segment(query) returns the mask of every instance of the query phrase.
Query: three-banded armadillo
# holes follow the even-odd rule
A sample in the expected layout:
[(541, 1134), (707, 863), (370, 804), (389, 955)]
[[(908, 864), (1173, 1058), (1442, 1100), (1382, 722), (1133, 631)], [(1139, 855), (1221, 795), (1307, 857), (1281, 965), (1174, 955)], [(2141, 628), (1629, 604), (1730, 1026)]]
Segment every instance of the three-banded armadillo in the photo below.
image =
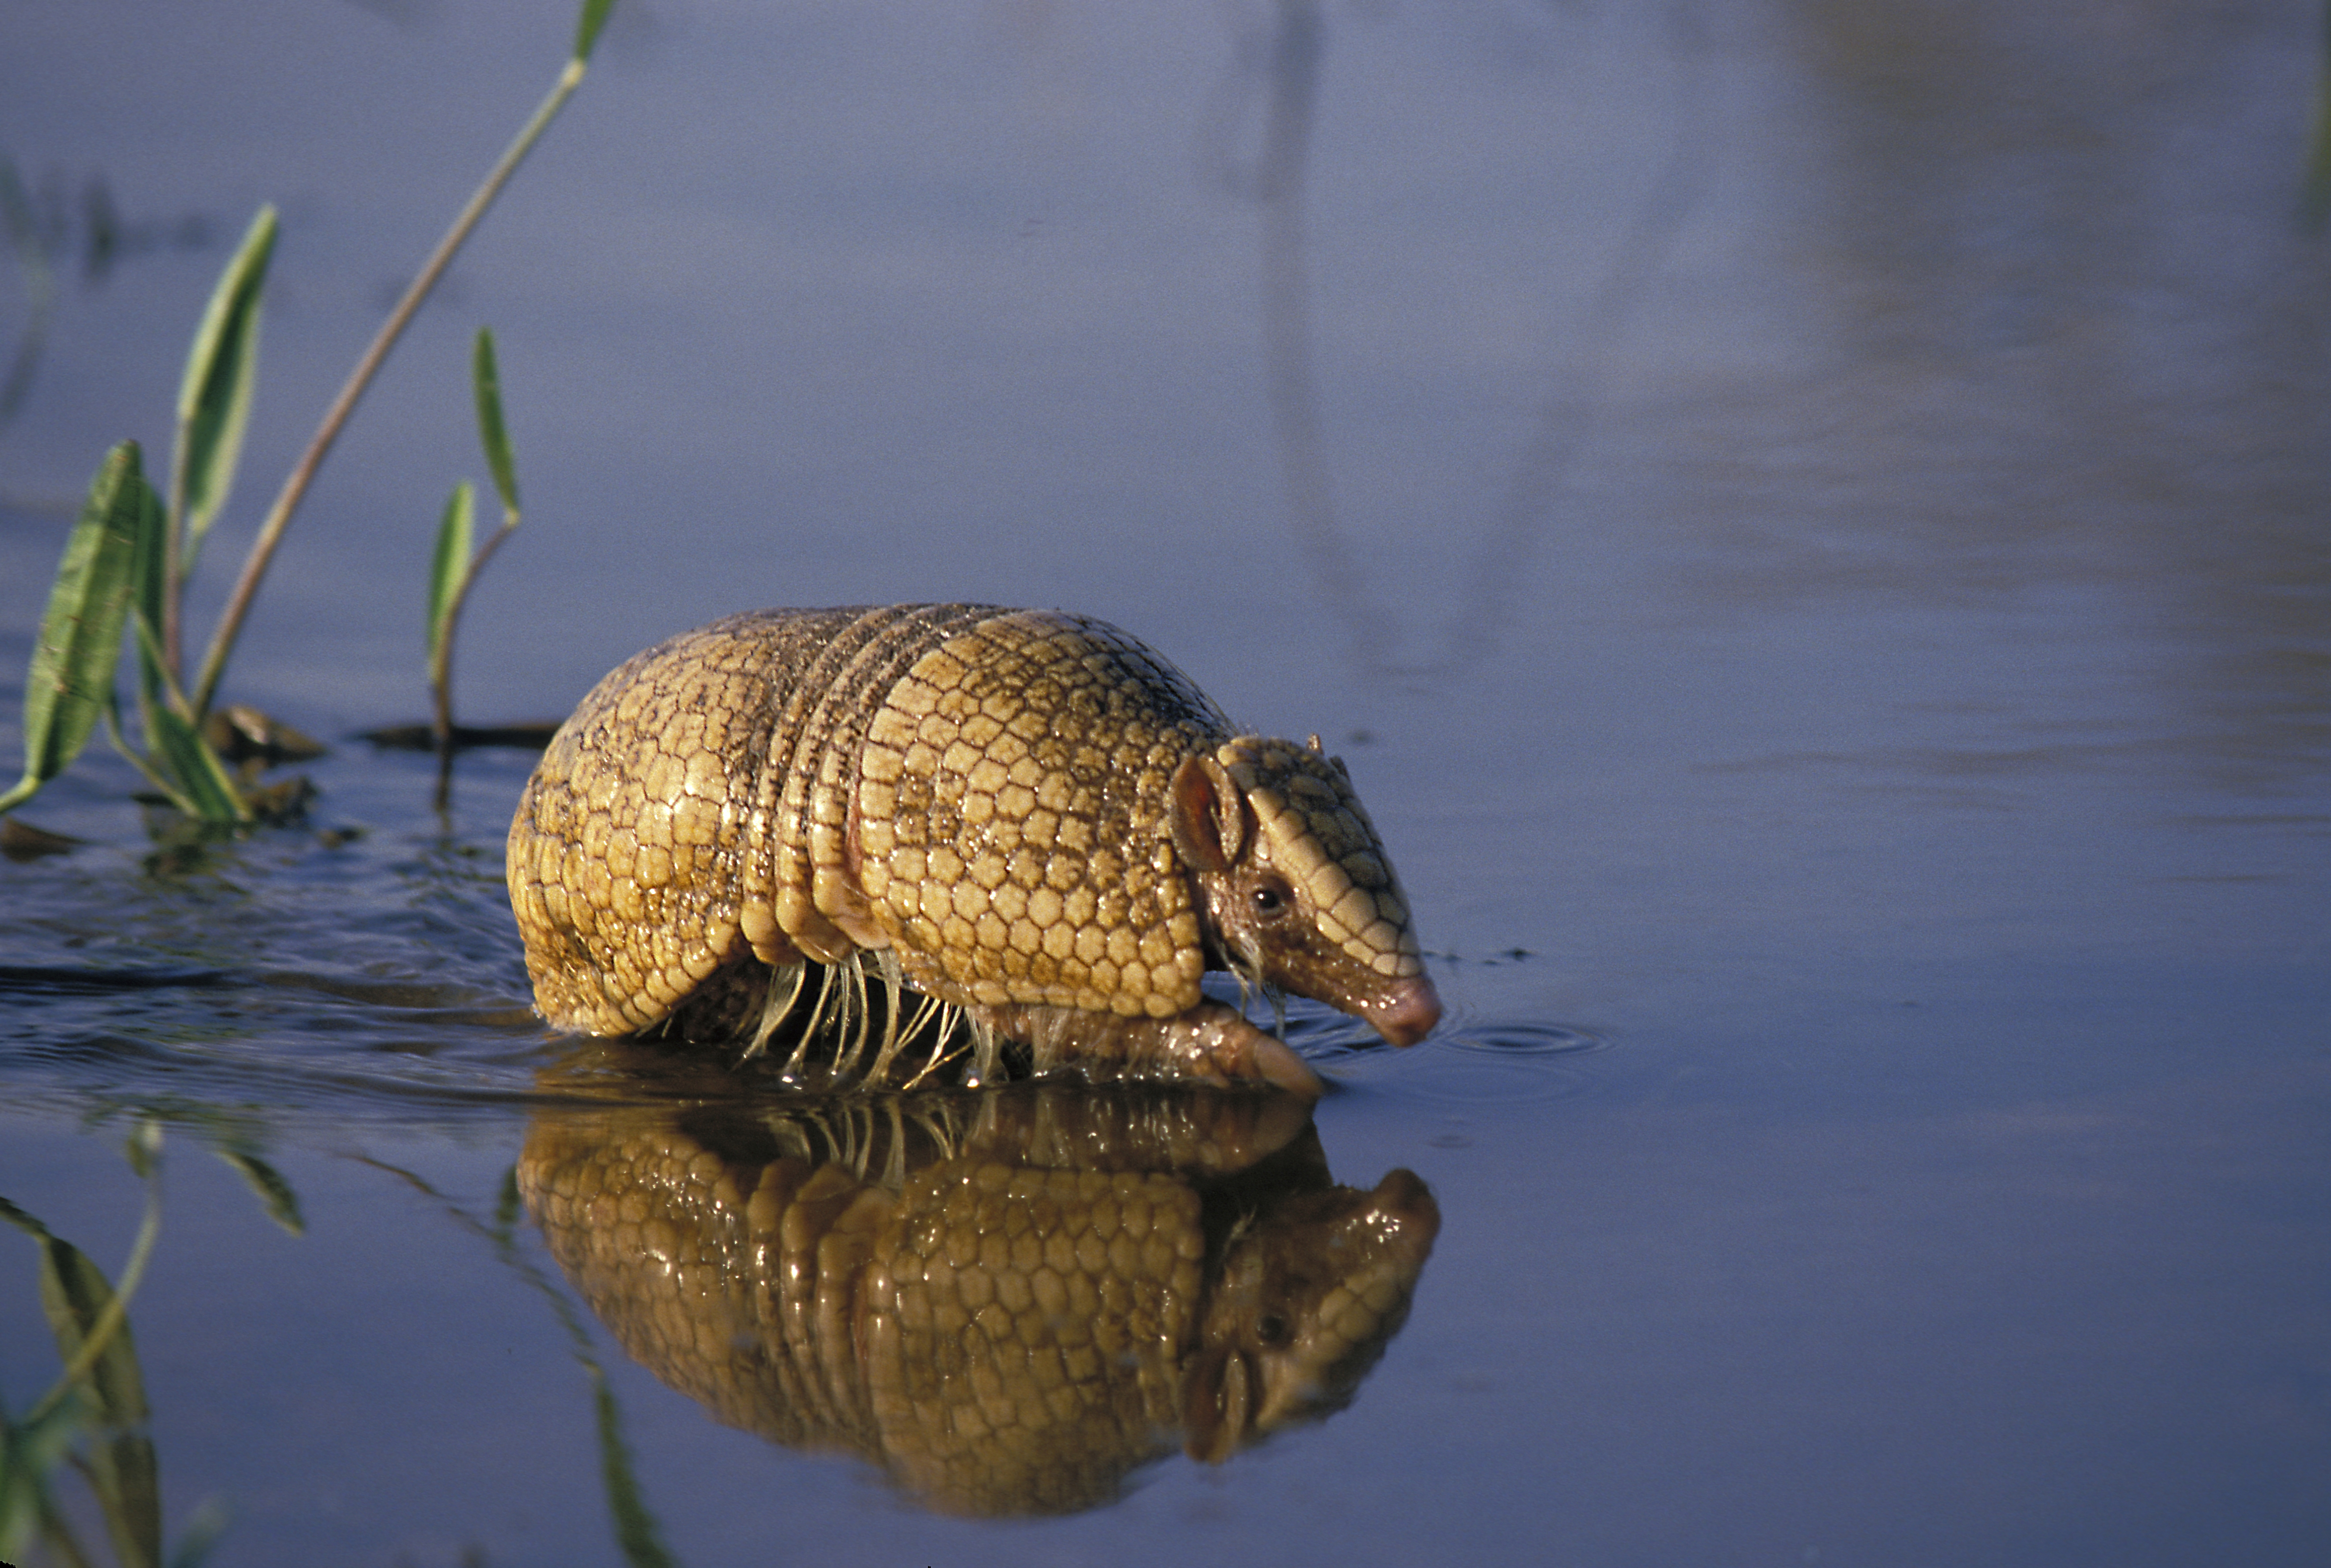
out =
[[(537, 1110), (513, 1174), (552, 1258), (629, 1355), (724, 1421), (793, 1449), (856, 1453), (923, 1506), (961, 1515), (1061, 1514), (1111, 1501), (1132, 1471), (1177, 1448), (1207, 1463), (1345, 1407), (1403, 1322), (1441, 1223), (1438, 1204), (1417, 1176), (1396, 1169), (1370, 1189), (1337, 1185), (1308, 1111), (1289, 1118), (1290, 1097), (1225, 1097), (1164, 1085), (1030, 1086), (982, 1093), (602, 1107), (566, 1101)], [(587, 1050), (576, 1075), (554, 1069), (546, 1086), (639, 1082), (616, 1060)]]
[(751, 1036), (756, 1047), (800, 993), (803, 961), (852, 967), (869, 955), (895, 989), (899, 980), (963, 1012), (982, 1047), (973, 1075), (994, 1071), (995, 1038), (1029, 1043), (1035, 1066), (1134, 1076), (1260, 1079), (1316, 1094), (1319, 1080), (1292, 1051), (1199, 990), (1210, 966), (1355, 1012), (1398, 1045), (1422, 1039), (1440, 1015), (1394, 872), (1339, 762), (1309, 746), (1236, 733), (1219, 709), (1169, 662), (1111, 625), (1063, 613), (945, 604), (765, 611), (733, 616), (648, 649), (603, 679), (557, 734), (524, 794), (509, 838), (508, 879), (539, 1010), (555, 1025), (604, 1035), (674, 1028), (692, 1038)]

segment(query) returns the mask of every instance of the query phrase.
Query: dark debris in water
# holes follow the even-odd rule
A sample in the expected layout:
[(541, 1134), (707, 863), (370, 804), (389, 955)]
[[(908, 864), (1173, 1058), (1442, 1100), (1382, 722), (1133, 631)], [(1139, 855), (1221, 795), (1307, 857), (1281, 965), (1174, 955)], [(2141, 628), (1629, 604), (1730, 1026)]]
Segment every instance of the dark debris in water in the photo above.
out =
[(205, 724), (205, 736), (223, 759), (232, 764), (258, 763), (268, 767), (288, 762), (310, 761), (328, 755), (328, 748), (293, 727), (247, 705), (229, 705), (210, 714)]
[(13, 816), (0, 817), (0, 856), (13, 861), (24, 862), (49, 856), (66, 854), (84, 843), (82, 840), (37, 828)]
[[(455, 725), (452, 734), (453, 747), (456, 751), (477, 748), (498, 747), (539, 751), (546, 748), (558, 727), (558, 721), (536, 721), (500, 726), (477, 727)], [(426, 723), (387, 727), (356, 733), (354, 737), (383, 749), (429, 752), (436, 750), (433, 728)]]

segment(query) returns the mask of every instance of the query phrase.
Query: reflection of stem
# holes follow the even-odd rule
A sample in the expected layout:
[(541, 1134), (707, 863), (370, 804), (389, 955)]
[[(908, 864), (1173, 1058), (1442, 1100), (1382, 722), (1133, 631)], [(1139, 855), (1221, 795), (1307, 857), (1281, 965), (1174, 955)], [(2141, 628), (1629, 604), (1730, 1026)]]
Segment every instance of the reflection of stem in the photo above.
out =
[(2331, 0), (2326, 0), (2323, 32), (2320, 36), (2317, 78), (2307, 167), (2302, 185), (2299, 220), (2303, 232), (2318, 233), (2331, 215)]
[(1690, 0), (1679, 0), (1670, 16), (1681, 73), (1676, 100), (1680, 124), (1666, 161), (1631, 221), (1584, 314), (1584, 340), (1575, 354), (1568, 385), (1552, 393), (1516, 463), (1506, 498), (1484, 535), (1461, 613), (1451, 624), (1445, 658), (1418, 673), (1453, 678), (1497, 651), (1500, 633), (1514, 616), (1514, 594), (1536, 541), (1606, 395), (1614, 349), (1700, 195), (1712, 163), (1714, 126), (1701, 71), (1707, 51), (1703, 20)]
[(1375, 669), (1375, 634), (1391, 625), (1390, 617), (1372, 599), (1338, 525), (1321, 440), (1308, 305), (1302, 204), (1306, 157), (1325, 45), (1323, 19), (1314, 0), (1281, 0), (1267, 62), (1271, 93), (1256, 175), (1256, 193), (1262, 207), (1262, 302), (1268, 398), (1281, 457), (1293, 530), (1333, 606), (1350, 624), (1356, 658), (1364, 669)]
[(513, 1208), (509, 1224), (488, 1225), (477, 1220), (413, 1172), (358, 1154), (351, 1158), (400, 1179), (438, 1203), (454, 1222), (490, 1244), (498, 1259), (546, 1297), (570, 1338), (573, 1354), (593, 1385), (595, 1425), (600, 1451), (602, 1478), (619, 1547), (633, 1568), (674, 1568), (676, 1562), (661, 1541), (660, 1525), (647, 1508), (622, 1430), (621, 1413), (612, 1386), (594, 1352), (590, 1334), (566, 1295), (535, 1266), (518, 1254), (513, 1231), (516, 1200), (514, 1180), (505, 1177), (506, 1203)]
[(24, 279), (28, 314), (5, 378), (0, 380), (0, 429), (11, 423), (27, 393), (43, 354), (56, 300), (55, 277), (48, 244), (44, 242), (29, 197), (12, 162), (0, 158), (0, 213)]
[(1605, 393), (1613, 349), (1698, 197), (1710, 166), (1713, 128), (1700, 67), (1705, 55), (1704, 24), (1691, 0), (1678, 0), (1670, 18), (1679, 66), (1678, 136), (1671, 151), (1591, 298), (1569, 375), (1549, 399), (1517, 460), (1506, 496), (1486, 526), (1463, 597), (1438, 660), (1394, 667), (1383, 654), (1394, 637), (1393, 616), (1372, 594), (1338, 523), (1320, 430), (1307, 304), (1302, 204), (1306, 155), (1324, 52), (1324, 28), (1315, 0), (1281, 0), (1264, 65), (1271, 89), (1264, 137), (1251, 189), (1263, 208), (1262, 278), (1267, 388), (1297, 540), (1318, 577), (1330, 609), (1346, 621), (1357, 668), (1368, 677), (1452, 679), (1496, 651), (1528, 558)]
[(555, 86), (475, 192), (398, 302), (338, 395), (262, 525), (209, 645), (193, 696), (197, 715), (208, 714), (228, 657), (282, 534), (328, 452), (388, 354), (457, 252), (533, 146), (583, 80), (587, 63), (579, 54), (567, 62)]

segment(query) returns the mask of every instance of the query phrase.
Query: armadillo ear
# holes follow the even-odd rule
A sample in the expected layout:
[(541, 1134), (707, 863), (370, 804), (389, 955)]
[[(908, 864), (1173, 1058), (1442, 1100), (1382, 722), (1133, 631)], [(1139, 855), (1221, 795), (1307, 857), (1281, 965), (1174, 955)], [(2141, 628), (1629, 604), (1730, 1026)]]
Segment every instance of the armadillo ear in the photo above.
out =
[(1225, 770), (1211, 757), (1191, 756), (1179, 765), (1172, 779), (1168, 824), (1173, 841), (1184, 860), (1196, 870), (1219, 873), (1228, 870), (1240, 856), (1247, 834), (1246, 806), (1242, 794)]

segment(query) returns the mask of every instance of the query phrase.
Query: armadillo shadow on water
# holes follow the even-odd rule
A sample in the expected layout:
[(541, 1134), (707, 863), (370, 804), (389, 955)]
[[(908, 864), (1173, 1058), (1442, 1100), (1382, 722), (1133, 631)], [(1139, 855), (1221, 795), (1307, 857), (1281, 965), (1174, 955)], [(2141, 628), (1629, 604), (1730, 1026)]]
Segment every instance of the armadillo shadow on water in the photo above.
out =
[(1441, 1016), (1398, 883), (1341, 761), (1308, 746), (1242, 734), (1171, 663), (1109, 624), (1065, 613), (943, 604), (758, 612), (733, 616), (652, 647), (607, 676), (559, 729), (526, 789), (510, 831), (507, 875), (539, 1011), (556, 1026), (596, 1034), (650, 1033), (763, 1050), (784, 1021), (801, 1040), (787, 1071), (814, 1084), (988, 1081), (1013, 1066), (1093, 1077), (1261, 1080), (1316, 1096), (1320, 1080), (1288, 1046), (1200, 990), (1209, 968), (1359, 1015), (1396, 1045), (1421, 1040)]
[[(692, 1107), (548, 1106), (536, 1112), (517, 1169), (518, 1185), (557, 1264), (631, 1356), (723, 1421), (792, 1449), (857, 1455), (924, 1507), (990, 1516), (1067, 1513), (1108, 1503), (1134, 1471), (1178, 1449), (1208, 1463), (1346, 1407), (1403, 1322), (1441, 1221), (1433, 1198), (1413, 1174), (1396, 1169), (1369, 1190), (1335, 1185), (1305, 1103), (1288, 1096), (1223, 1096), (1178, 1085), (1013, 1085), (981, 1091), (699, 1098)], [(585, 1052), (637, 1051), (609, 1041)]]

